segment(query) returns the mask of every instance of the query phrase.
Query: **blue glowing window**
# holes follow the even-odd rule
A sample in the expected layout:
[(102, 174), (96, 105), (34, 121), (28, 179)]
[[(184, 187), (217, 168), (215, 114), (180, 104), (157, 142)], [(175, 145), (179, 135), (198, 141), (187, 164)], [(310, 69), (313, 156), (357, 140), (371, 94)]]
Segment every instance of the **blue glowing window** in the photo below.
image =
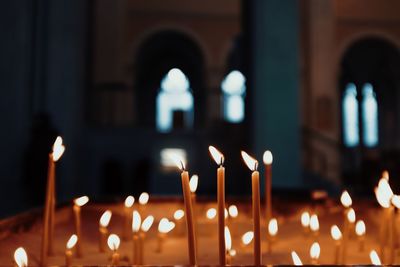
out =
[(224, 119), (229, 122), (234, 123), (239, 123), (243, 121), (245, 114), (244, 96), (246, 91), (246, 86), (245, 84), (246, 80), (243, 74), (239, 70), (234, 70), (229, 73), (224, 79), (221, 84), (223, 95), (224, 102), (223, 103), (223, 109)]
[(373, 87), (370, 83), (365, 83), (362, 89), (362, 117), (363, 133), (363, 137), (364, 145), (368, 147), (372, 147), (378, 145), (378, 106), (376, 96)]
[(184, 111), (184, 125), (187, 127), (192, 127), (193, 123), (193, 96), (190, 89), (190, 84), (186, 75), (179, 69), (173, 68), (162, 79), (159, 92), (156, 101), (156, 126), (158, 131), (163, 132), (170, 132), (173, 127), (173, 119), (175, 111)]
[(357, 92), (355, 84), (349, 83), (346, 87), (344, 93), (342, 105), (343, 111), (342, 110), (343, 118), (343, 134), (344, 142), (345, 146), (350, 147), (356, 147), (359, 143), (359, 135), (358, 112), (358, 107)]

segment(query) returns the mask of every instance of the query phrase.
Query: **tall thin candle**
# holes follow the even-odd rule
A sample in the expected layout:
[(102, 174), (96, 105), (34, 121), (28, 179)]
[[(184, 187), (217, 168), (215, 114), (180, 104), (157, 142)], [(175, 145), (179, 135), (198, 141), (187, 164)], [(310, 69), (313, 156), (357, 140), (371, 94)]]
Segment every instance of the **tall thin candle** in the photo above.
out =
[(263, 160), (265, 167), (265, 198), (266, 204), (265, 202), (266, 212), (266, 222), (269, 222), (272, 217), (272, 200), (271, 195), (272, 171), (272, 167), (273, 157), (271, 151), (268, 150), (264, 152), (263, 156)]
[(86, 196), (82, 196), (74, 200), (74, 204), (73, 209), (75, 221), (75, 232), (77, 236), (76, 249), (77, 257), (82, 257), (82, 248), (81, 244), (82, 240), (81, 229), (81, 207), (86, 204), (89, 200), (90, 199)]

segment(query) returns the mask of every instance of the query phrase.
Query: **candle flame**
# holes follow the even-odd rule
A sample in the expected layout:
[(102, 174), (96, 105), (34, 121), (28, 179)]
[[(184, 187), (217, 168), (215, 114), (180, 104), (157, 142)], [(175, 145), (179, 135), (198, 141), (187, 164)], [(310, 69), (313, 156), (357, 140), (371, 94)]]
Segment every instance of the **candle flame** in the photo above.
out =
[(101, 217), (99, 221), (99, 224), (103, 227), (107, 227), (110, 221), (112, 216), (112, 212), (109, 210), (108, 210), (104, 212)]
[(108, 238), (107, 243), (110, 249), (114, 251), (117, 251), (119, 247), (120, 243), (120, 238), (115, 234), (111, 234)]
[(22, 247), (20, 247), (16, 249), (14, 253), (14, 259), (18, 267), (24, 267), (28, 266), (28, 259), (27, 254), (24, 248)]
[(214, 219), (216, 216), (217, 212), (215, 208), (211, 208), (209, 209), (208, 209), (206, 213), (206, 217), (209, 219)]
[(138, 211), (134, 210), (136, 211), (133, 211), (132, 220), (132, 231), (136, 233), (140, 230), (141, 222), (141, 217)]
[(59, 136), (58, 136), (55, 141), (53, 145), (52, 151), (53, 149), (52, 155), (53, 161), (56, 162), (60, 159), (63, 154), (65, 150), (65, 146), (63, 145), (63, 141), (61, 137)]
[(253, 231), (249, 231), (244, 234), (243, 235), (241, 239), (243, 244), (246, 245), (250, 244), (252, 241), (254, 237), (254, 233)]
[(184, 216), (184, 211), (181, 209), (179, 209), (175, 211), (173, 216), (175, 220), (181, 220)]
[(197, 189), (198, 185), (198, 175), (192, 175), (191, 179), (190, 177), (189, 185), (191, 193), (195, 193)]
[(340, 200), (342, 204), (345, 208), (349, 208), (352, 204), (352, 200), (348, 192), (346, 191), (348, 190), (344, 190), (341, 195)]
[(391, 197), (391, 202), (395, 207), (399, 209), (400, 207), (400, 196), (398, 195), (393, 195), (392, 199)]
[(158, 231), (161, 233), (165, 233), (165, 234), (169, 232), (175, 227), (175, 223), (171, 222), (166, 218), (162, 218), (159, 223), (158, 227)]
[(356, 220), (356, 215), (354, 209), (350, 208), (347, 213), (347, 218), (350, 223), (354, 223)]
[(371, 262), (374, 265), (381, 265), (381, 261), (376, 251), (375, 250), (371, 250), (370, 254), (369, 254)]
[(311, 245), (310, 250), (310, 255), (311, 259), (316, 260), (318, 260), (320, 255), (320, 246), (318, 242), (315, 242)]
[(391, 203), (391, 200), (393, 196), (393, 192), (387, 180), (383, 178), (381, 178), (378, 184), (378, 187), (375, 188), (375, 192), (376, 198), (379, 204), (384, 208), (389, 208)]
[(228, 252), (230, 256), (234, 257), (235, 255), (236, 257), (237, 251), (234, 249), (230, 249)]
[(272, 151), (266, 150), (263, 155), (263, 161), (265, 165), (271, 165), (273, 161), (273, 156), (271, 152)]
[(315, 214), (313, 214), (310, 218), (310, 227), (311, 231), (315, 232), (319, 230), (319, 223), (318, 216)]
[(253, 171), (256, 171), (258, 167), (258, 161), (253, 158), (245, 152), (243, 151), (241, 151), (241, 154), (244, 161), (248, 168)]
[(292, 251), (291, 254), (292, 260), (294, 265), (297, 266), (302, 266), (303, 264), (297, 253), (294, 251)]
[(78, 239), (77, 235), (74, 234), (72, 235), (71, 236), (67, 242), (66, 247), (69, 250), (73, 248), (76, 244), (78, 240)]
[(225, 242), (225, 247), (226, 251), (227, 251), (231, 250), (232, 246), (232, 243), (231, 234), (229, 229), (226, 225), (224, 230)]
[(81, 207), (88, 203), (89, 199), (87, 196), (83, 196), (78, 198), (77, 197), (74, 201), (74, 204), (80, 207)]
[(144, 232), (148, 232), (148, 231), (151, 227), (154, 221), (154, 217), (150, 215), (151, 216), (147, 216), (143, 221), (141, 225), (141, 230)]
[(278, 223), (276, 218), (272, 218), (269, 222), (268, 227), (268, 231), (270, 236), (275, 236), (277, 234), (278, 230)]
[(175, 153), (170, 153), (170, 156), (171, 158), (179, 169), (182, 171), (185, 171), (185, 165), (186, 165), (184, 160), (179, 154)]
[(222, 153), (213, 146), (209, 146), (209, 151), (212, 157), (216, 163), (222, 166), (224, 162), (224, 157)]
[(356, 224), (355, 229), (357, 235), (360, 236), (364, 235), (366, 232), (366, 228), (365, 224), (363, 220), (358, 220)]
[(149, 199), (149, 194), (147, 192), (143, 192), (139, 197), (139, 201), (138, 199), (140, 205), (146, 205), (148, 203)]
[(126, 208), (131, 208), (133, 205), (135, 201), (135, 198), (134, 197), (130, 195), (131, 196), (126, 197), (124, 204)]
[(306, 211), (302, 213), (301, 216), (301, 223), (303, 227), (309, 227), (310, 223), (310, 214)]
[(331, 234), (332, 238), (336, 241), (340, 240), (342, 238), (342, 234), (338, 226), (337, 225), (333, 225), (331, 228)]
[(230, 205), (228, 209), (229, 216), (232, 218), (234, 218), (238, 217), (238, 209), (236, 205)]

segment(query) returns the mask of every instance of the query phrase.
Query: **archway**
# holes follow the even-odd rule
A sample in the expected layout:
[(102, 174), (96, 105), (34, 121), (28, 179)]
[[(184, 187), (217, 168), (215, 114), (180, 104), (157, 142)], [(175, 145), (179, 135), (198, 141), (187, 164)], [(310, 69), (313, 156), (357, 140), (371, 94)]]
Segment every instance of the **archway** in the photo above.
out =
[(347, 49), (342, 58), (339, 81), (342, 139), (342, 175), (344, 184), (353, 186), (361, 191), (370, 189), (379, 177), (380, 173), (383, 169), (388, 169), (394, 174), (400, 172), (397, 166), (400, 162), (400, 151), (397, 138), (400, 129), (397, 125), (400, 120), (400, 112), (396, 104), (400, 99), (400, 56), (399, 49), (392, 43), (382, 38), (374, 37), (358, 39)]

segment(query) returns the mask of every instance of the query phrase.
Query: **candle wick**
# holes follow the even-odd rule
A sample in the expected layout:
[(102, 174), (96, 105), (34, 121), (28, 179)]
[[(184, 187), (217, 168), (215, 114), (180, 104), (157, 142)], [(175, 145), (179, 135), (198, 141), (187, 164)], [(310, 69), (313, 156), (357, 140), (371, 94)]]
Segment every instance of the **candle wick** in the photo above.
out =
[(185, 167), (182, 161), (180, 161), (181, 165), (182, 172), (183, 171), (185, 171)]
[(224, 161), (224, 157), (221, 157), (220, 162), (220, 166), (223, 166)]
[(258, 162), (256, 161), (254, 165), (254, 171), (256, 171), (258, 167)]

